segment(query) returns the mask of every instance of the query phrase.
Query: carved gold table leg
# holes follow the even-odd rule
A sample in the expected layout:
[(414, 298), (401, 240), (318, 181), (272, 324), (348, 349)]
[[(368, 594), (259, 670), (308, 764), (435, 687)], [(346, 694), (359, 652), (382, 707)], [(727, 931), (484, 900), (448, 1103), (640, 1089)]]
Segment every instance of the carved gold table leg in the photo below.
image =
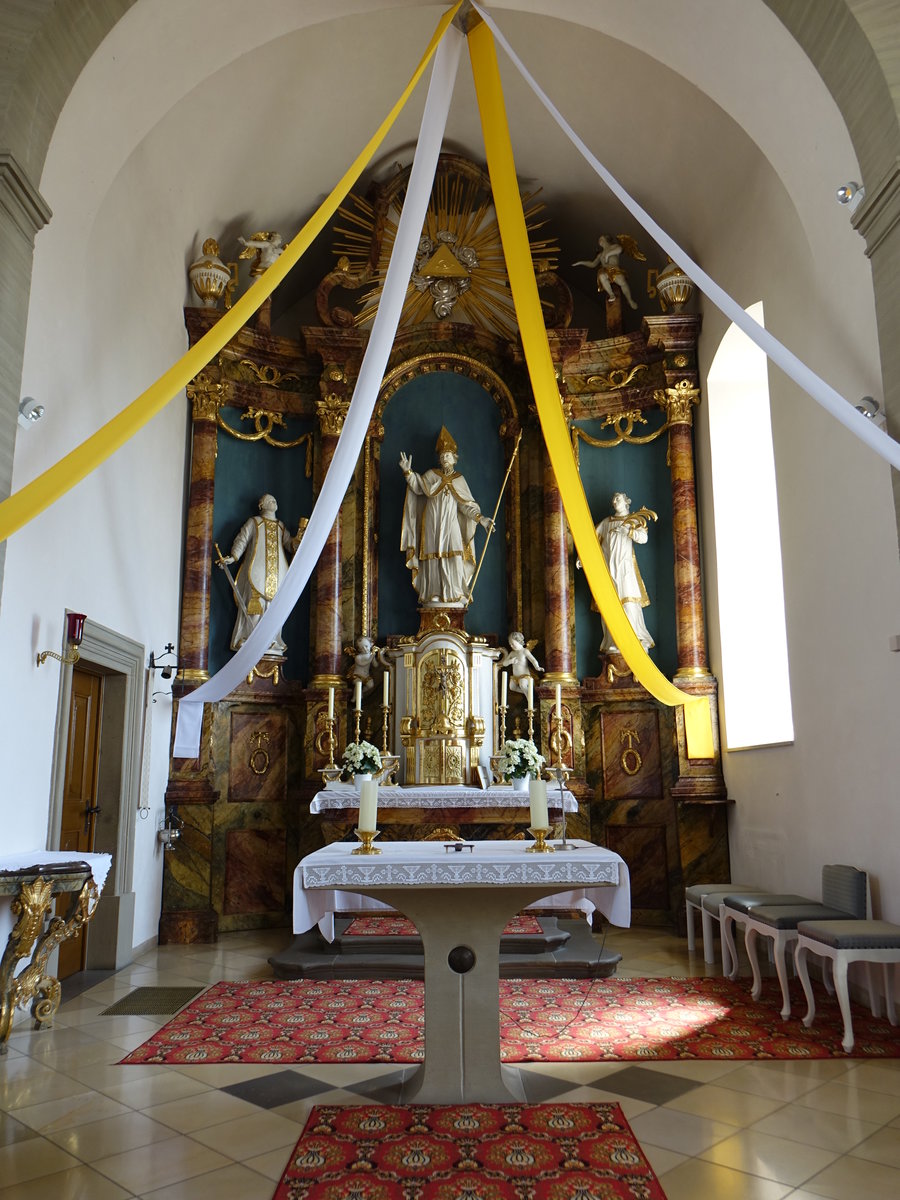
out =
[[(56, 891), (53, 881), (39, 876), (22, 883), (11, 905), (12, 914), (18, 917), (0, 962), (0, 1054), (5, 1053), (15, 1010), (31, 1001), (36, 1030), (50, 1025), (60, 1003), (60, 983), (46, 970), (50, 955), (63, 942), (76, 935), (93, 915), (100, 895), (90, 876), (74, 895), (66, 916), (53, 916), (44, 927)], [(31, 955), (31, 961), (19, 974), (15, 974), (17, 964)]]

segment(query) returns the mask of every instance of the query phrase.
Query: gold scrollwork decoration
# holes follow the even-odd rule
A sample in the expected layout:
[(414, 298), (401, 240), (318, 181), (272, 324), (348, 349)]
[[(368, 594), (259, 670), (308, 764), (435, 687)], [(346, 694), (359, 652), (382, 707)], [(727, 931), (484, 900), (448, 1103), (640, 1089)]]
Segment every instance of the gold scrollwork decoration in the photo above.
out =
[(336, 436), (340, 436), (349, 407), (349, 400), (335, 393), (328, 393), (321, 399), (316, 401), (316, 412), (323, 433)]
[(649, 370), (647, 363), (639, 363), (630, 368), (613, 368), (605, 374), (596, 374), (583, 378), (576, 376), (565, 376), (563, 382), (570, 393), (578, 395), (586, 393), (592, 393), (619, 390), (629, 385), (638, 373)]
[(626, 775), (633, 776), (639, 772), (643, 764), (642, 756), (636, 748), (635, 743), (640, 743), (640, 738), (636, 730), (631, 727), (620, 731), (620, 742), (627, 743), (620, 756), (620, 764)]
[(639, 409), (632, 409), (625, 412), (606, 415), (602, 422), (602, 428), (611, 428), (616, 435), (610, 439), (595, 438), (576, 425), (572, 425), (572, 434), (573, 450), (577, 466), (579, 462), (579, 444), (582, 439), (590, 446), (598, 448), (612, 448), (624, 442), (636, 445), (648, 444), (661, 436), (668, 427), (668, 422), (664, 422), (660, 427), (646, 435), (634, 434), (635, 424), (648, 425), (647, 419)]
[(659, 406), (665, 410), (667, 420), (663, 428), (677, 424), (692, 424), (692, 408), (699, 403), (700, 394), (699, 390), (690, 380), (685, 378), (679, 381), (675, 386), (656, 390), (654, 394), (654, 398)]
[(274, 366), (266, 364), (261, 365), (245, 358), (240, 360), (238, 366), (253, 376), (259, 382), (264, 385), (277, 388), (289, 381), (300, 381), (300, 376), (293, 372), (284, 372)]
[(194, 420), (214, 420), (219, 423), (219, 409), (224, 401), (224, 384), (209, 377), (205, 372), (201, 371), (187, 384), (185, 389), (186, 395), (192, 406), (192, 416)]
[(251, 735), (250, 741), (256, 743), (255, 748), (251, 751), (248, 761), (248, 766), (253, 774), (259, 776), (265, 775), (269, 769), (270, 761), (268, 750), (264, 748), (262, 742), (269, 744), (269, 736), (265, 730), (261, 730)]
[(231, 427), (223, 418), (220, 411), (215, 412), (217, 425), (236, 439), (249, 442), (263, 441), (272, 447), (287, 449), (306, 444), (305, 476), (310, 479), (312, 471), (312, 433), (306, 433), (293, 440), (280, 440), (272, 436), (274, 428), (286, 428), (286, 423), (282, 414), (258, 409), (251, 407), (241, 412), (240, 421), (254, 421), (254, 432), (242, 432)]

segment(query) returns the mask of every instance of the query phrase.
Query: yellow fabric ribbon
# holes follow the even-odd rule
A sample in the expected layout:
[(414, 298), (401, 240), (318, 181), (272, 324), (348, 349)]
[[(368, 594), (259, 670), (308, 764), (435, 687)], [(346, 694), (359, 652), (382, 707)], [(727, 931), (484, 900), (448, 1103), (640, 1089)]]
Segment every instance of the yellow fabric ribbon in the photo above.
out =
[(517, 180), (493, 35), (487, 25), (482, 22), (468, 31), (468, 43), (498, 224), (525, 355), (543, 434), (572, 535), (595, 601), (612, 636), (636, 679), (659, 701), (669, 706), (683, 705), (689, 758), (712, 758), (714, 753), (711, 716), (708, 697), (694, 697), (680, 690), (660, 672), (641, 645), (623, 609), (598, 542), (591, 514), (574, 458), (546, 334)]
[(172, 400), (242, 328), (293, 268), (331, 218), (387, 134), (423, 74), (440, 41), (463, 2), (459, 1), (442, 16), (410, 81), (380, 126), (323, 203), (276, 260), (231, 309), (224, 312), (215, 325), (150, 387), (109, 422), (47, 470), (0, 503), (0, 540), (4, 540), (48, 507), (114, 453)]

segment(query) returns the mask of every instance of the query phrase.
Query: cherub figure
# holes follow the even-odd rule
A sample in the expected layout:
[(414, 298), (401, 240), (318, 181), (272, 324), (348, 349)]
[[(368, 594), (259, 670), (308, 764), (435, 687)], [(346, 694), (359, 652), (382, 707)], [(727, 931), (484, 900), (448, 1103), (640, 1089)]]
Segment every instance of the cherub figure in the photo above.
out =
[(371, 672), (373, 667), (377, 665), (387, 668), (388, 664), (384, 657), (384, 649), (379, 647), (367, 636), (363, 635), (356, 639), (355, 648), (346, 648), (345, 652), (353, 655), (353, 661), (349, 673), (349, 677), (354, 683), (358, 680), (362, 685), (362, 690), (365, 695), (373, 689), (374, 683)]
[(510, 645), (508, 651), (499, 664), (500, 669), (507, 666), (511, 667), (511, 674), (510, 689), (527, 695), (527, 681), (531, 676), (529, 664), (539, 673), (545, 672), (530, 651), (538, 643), (534, 640), (526, 643), (523, 633), (517, 631), (510, 633), (509, 638)]
[(250, 269), (251, 275), (260, 275), (277, 260), (285, 248), (280, 234), (273, 231), (261, 231), (251, 235), (248, 239), (239, 236), (237, 240), (244, 248), (239, 255), (240, 259), (253, 259)]
[(627, 234), (621, 234), (614, 238), (602, 234), (598, 240), (599, 251), (593, 260), (580, 260), (572, 264), (597, 269), (597, 289), (606, 293), (608, 303), (615, 299), (614, 286), (618, 286), (626, 301), (633, 310), (638, 307), (632, 296), (625, 273), (619, 264), (619, 260), (624, 250), (632, 257), (639, 261), (646, 261), (646, 257), (640, 251), (635, 240)]

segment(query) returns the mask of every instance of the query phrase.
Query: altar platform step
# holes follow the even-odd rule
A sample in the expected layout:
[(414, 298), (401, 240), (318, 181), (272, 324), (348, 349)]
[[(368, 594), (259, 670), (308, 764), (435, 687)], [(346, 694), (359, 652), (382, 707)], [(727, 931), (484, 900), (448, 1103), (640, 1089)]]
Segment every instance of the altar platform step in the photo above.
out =
[[(343, 937), (350, 919), (335, 918), (335, 942), (327, 943), (317, 928), (296, 936), (288, 947), (267, 959), (277, 978), (364, 979), (419, 979), (425, 975), (421, 940), (416, 936), (376, 937)], [(585, 919), (540, 917), (541, 934), (508, 934), (501, 939), (500, 976), (504, 978), (603, 978), (615, 973), (622, 954), (604, 949), (601, 935), (593, 935)]]

